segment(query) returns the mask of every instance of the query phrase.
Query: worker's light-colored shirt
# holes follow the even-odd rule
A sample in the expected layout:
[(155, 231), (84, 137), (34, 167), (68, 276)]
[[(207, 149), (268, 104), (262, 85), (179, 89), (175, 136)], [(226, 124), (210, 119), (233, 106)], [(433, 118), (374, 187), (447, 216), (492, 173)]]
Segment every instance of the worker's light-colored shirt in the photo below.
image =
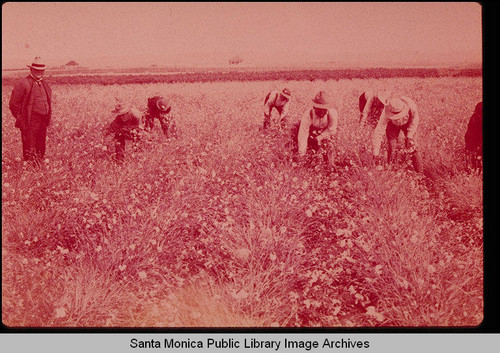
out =
[(288, 115), (289, 108), (290, 104), (290, 100), (282, 100), (280, 99), (281, 95), (281, 91), (277, 90), (274, 90), (270, 92), (269, 97), (267, 101), (264, 105), (264, 115), (266, 116), (270, 116), (273, 108), (281, 109), (280, 118), (282, 118)]
[(338, 115), (337, 111), (333, 108), (329, 108), (326, 114), (321, 118), (317, 117), (313, 107), (305, 112), (301, 119), (300, 124), (298, 135), (298, 152), (301, 157), (306, 154), (310, 127), (316, 127), (314, 128), (324, 129), (322, 133), (318, 135), (318, 139), (320, 140), (328, 138), (332, 138), (335, 134), (337, 129), (338, 121)]
[[(400, 97), (409, 107), (408, 115), (406, 116), (407, 122), (407, 129), (406, 138), (411, 139), (415, 139), (418, 126), (419, 122), (419, 117), (416, 103), (412, 99), (408, 97)], [(379, 156), (382, 139), (387, 127), (387, 124), (391, 121), (386, 115), (386, 111), (387, 107), (385, 107), (382, 112), (381, 116), (377, 125), (374, 130), (372, 138), (373, 150), (373, 155)]]
[(116, 133), (120, 131), (128, 131), (136, 129), (142, 129), (141, 124), (141, 112), (137, 108), (133, 107), (127, 112), (119, 115), (117, 115), (111, 123), (108, 128), (108, 133)]

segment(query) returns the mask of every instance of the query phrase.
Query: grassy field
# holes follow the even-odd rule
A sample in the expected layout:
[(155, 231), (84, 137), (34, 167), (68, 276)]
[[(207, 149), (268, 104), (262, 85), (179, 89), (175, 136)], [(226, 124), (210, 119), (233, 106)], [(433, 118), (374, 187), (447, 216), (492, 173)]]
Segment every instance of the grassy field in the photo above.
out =
[[(44, 168), (38, 171), (22, 167), (20, 135), (7, 106), (13, 86), (2, 85), (2, 318), (6, 326), (37, 327), (283, 327), (476, 326), (483, 319), (483, 224), (482, 173), (472, 172), (464, 164), (463, 137), (475, 104), (483, 98), (481, 77), (434, 77), (335, 80), (103, 85), (53, 85), (53, 113)], [(294, 93), (290, 114), (297, 120), (320, 89), (330, 94), (340, 117), (336, 141), (337, 167), (332, 173), (290, 162), (286, 138), (274, 132), (262, 134), (262, 101), (269, 90), (285, 85)], [(419, 141), (425, 164), (423, 176), (405, 168), (377, 170), (370, 162), (370, 128), (359, 129), (358, 95), (365, 89), (388, 89), (413, 98), (420, 109)], [(181, 134), (177, 140), (166, 141), (158, 127), (139, 144), (139, 152), (128, 148), (124, 166), (116, 166), (111, 159), (112, 141), (102, 136), (117, 96), (144, 110), (149, 95), (163, 94), (171, 100)]]

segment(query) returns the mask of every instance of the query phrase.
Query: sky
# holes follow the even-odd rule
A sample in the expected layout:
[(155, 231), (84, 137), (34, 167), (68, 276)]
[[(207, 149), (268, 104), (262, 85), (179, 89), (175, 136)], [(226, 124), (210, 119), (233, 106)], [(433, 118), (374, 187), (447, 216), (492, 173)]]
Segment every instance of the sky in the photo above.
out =
[(399, 63), (415, 64), (433, 62), (445, 63), (482, 62), (482, 37), (481, 6), (474, 2), (383, 2), (379, 3), (305, 2), (284, 2), (264, 3), (242, 2), (223, 3), (113, 2), (96, 3), (88, 2), (10, 2), (2, 4), (2, 68), (24, 67), (36, 56), (41, 56), (47, 65), (58, 66), (75, 59), (81, 66), (116, 67), (162, 65), (227, 65), (228, 59), (238, 54), (247, 65), (284, 65), (326, 62), (367, 66), (389, 66)]

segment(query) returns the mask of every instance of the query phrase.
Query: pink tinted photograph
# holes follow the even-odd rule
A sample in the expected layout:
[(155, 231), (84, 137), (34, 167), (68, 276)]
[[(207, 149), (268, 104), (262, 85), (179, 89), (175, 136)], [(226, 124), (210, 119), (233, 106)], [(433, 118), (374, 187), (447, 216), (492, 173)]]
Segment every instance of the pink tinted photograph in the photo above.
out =
[(477, 327), (484, 319), (483, 260), (482, 6), (475, 2), (435, 2), (313, 3), (299, 2), (149, 3), (7, 2), (2, 4), (2, 325), (7, 328), (241, 327), (245, 328), (304, 327)]

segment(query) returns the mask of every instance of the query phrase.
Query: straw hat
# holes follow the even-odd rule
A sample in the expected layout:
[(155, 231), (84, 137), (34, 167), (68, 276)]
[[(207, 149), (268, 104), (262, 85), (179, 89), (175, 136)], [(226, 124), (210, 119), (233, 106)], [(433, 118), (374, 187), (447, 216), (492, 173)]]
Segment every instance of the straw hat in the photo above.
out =
[(129, 107), (126, 106), (122, 104), (118, 104), (114, 107), (116, 108), (110, 112), (118, 115), (127, 113), (130, 110)]
[(386, 104), (385, 110), (387, 118), (391, 120), (391, 121), (395, 121), (399, 120), (403, 118), (408, 114), (409, 110), (409, 106), (403, 102), (404, 101), (399, 98), (392, 98), (387, 101), (387, 106)]
[(281, 93), (283, 96), (289, 100), (290, 100), (291, 96), (291, 92), (288, 88), (284, 88)]
[(31, 65), (27, 65), (27, 67), (29, 67), (33, 69), (42, 71), (46, 69), (46, 66), (43, 62), (41, 58), (42, 57), (35, 57), (32, 64)]
[(319, 108), (322, 109), (328, 109), (329, 107), (329, 103), (327, 99), (325, 98), (326, 94), (324, 91), (320, 91), (315, 97), (312, 101), (313, 103), (313, 107)]
[(171, 106), (165, 98), (161, 98), (157, 100), (156, 105), (157, 107), (160, 112), (167, 113), (171, 110)]

